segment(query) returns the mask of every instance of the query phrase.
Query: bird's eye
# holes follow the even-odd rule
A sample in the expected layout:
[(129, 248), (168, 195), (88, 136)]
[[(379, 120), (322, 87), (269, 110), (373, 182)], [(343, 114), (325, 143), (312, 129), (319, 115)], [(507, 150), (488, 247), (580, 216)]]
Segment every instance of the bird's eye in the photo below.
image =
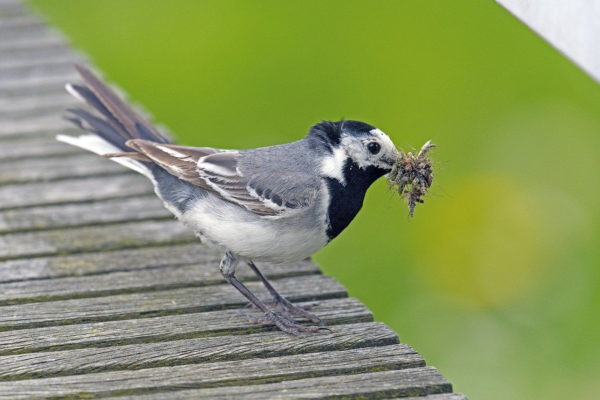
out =
[(379, 152), (381, 148), (380, 144), (376, 142), (370, 142), (369, 144), (368, 142), (367, 149), (368, 149), (370, 153), (375, 154), (379, 153)]

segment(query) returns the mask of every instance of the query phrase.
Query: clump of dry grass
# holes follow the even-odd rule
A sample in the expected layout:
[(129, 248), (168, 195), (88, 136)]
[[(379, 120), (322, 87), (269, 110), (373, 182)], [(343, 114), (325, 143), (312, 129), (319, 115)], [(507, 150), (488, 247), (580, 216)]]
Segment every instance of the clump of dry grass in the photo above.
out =
[(399, 194), (408, 201), (409, 216), (413, 218), (416, 205), (424, 202), (422, 198), (427, 192), (431, 185), (433, 180), (432, 161), (427, 155), (430, 150), (437, 146), (429, 141), (427, 141), (417, 154), (400, 152), (398, 159), (392, 170), (388, 175), (388, 180), (391, 188), (396, 189)]

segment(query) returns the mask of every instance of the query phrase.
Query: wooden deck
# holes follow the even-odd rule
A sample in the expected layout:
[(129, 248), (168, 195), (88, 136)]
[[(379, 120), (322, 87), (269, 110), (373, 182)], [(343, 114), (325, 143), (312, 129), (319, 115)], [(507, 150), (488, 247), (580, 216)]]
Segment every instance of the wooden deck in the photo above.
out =
[[(382, 323), (373, 322), (372, 314), (331, 277), (322, 275), (314, 263), (307, 261), (285, 266), (263, 265), (264, 271), (282, 293), (299, 302), (319, 301), (313, 310), (333, 328), (333, 333), (292, 336), (249, 321), (257, 312), (246, 308), (244, 298), (222, 280), (217, 266), (221, 255), (203, 246), (162, 208), (145, 179), (111, 162), (54, 141), (54, 134), (73, 129), (60, 119), (63, 109), (74, 102), (63, 90), (64, 82), (77, 79), (71, 63), (81, 57), (70, 50), (64, 38), (50, 29), (14, 0), (0, 0), (0, 399), (62, 398), (69, 399), (111, 398), (144, 399), (239, 398), (248, 399), (299, 398), (416, 398), (430, 400), (458, 400), (466, 397), (452, 393), (451, 384), (408, 345), (400, 343), (397, 334)], [(252, 289), (261, 290), (249, 270), (240, 269), (240, 275)]]

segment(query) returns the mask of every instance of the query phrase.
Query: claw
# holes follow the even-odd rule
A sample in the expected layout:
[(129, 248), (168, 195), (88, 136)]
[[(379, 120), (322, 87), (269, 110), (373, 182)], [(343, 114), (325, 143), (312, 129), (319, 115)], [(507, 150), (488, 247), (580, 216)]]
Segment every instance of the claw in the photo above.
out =
[[(294, 315), (302, 317), (314, 323), (322, 324), (323, 322), (319, 317), (312, 313), (306, 310), (318, 305), (318, 302), (314, 302), (309, 304), (303, 308), (296, 305), (285, 298), (281, 297), (268, 301), (263, 302), (270, 307), (277, 308), (287, 319), (294, 320)], [(256, 308), (252, 303), (248, 303), (244, 308)]]
[(297, 335), (302, 332), (320, 333), (326, 331), (331, 333), (331, 329), (320, 326), (309, 326), (301, 325), (292, 320), (286, 318), (282, 315), (274, 312), (275, 311), (270, 311), (264, 314), (264, 320), (269, 321), (282, 331), (290, 334)]
[[(274, 302), (278, 304), (282, 308), (293, 314), (303, 317), (314, 323), (322, 324), (322, 320), (314, 314), (294, 304), (285, 298), (284, 297), (281, 297), (274, 299)], [(319, 303), (314, 303), (308, 307), (310, 307)]]

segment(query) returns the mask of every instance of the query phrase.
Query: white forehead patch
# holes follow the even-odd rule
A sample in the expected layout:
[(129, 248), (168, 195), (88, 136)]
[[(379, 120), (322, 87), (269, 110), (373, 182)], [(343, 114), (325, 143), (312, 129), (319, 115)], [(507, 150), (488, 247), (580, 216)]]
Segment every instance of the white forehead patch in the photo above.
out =
[(343, 185), (345, 185), (345, 180), (343, 172), (343, 168), (347, 158), (346, 152), (342, 148), (336, 147), (338, 148), (333, 148), (333, 154), (329, 155), (323, 159), (321, 166), (321, 175), (329, 177), (336, 179)]
[[(359, 168), (364, 169), (373, 166), (384, 168), (389, 168), (389, 162), (382, 161), (382, 157), (387, 158), (395, 157), (397, 151), (393, 143), (389, 137), (379, 129), (375, 128), (369, 131), (370, 136), (354, 136), (348, 135), (342, 136), (341, 142), (341, 146), (345, 151), (348, 157), (357, 164)], [(376, 154), (372, 154), (366, 150), (366, 145), (372, 141), (376, 141), (381, 145), (382, 151)]]
[(371, 130), (370, 133), (375, 136), (379, 138), (381, 140), (383, 145), (394, 147), (394, 146), (389, 136), (379, 129), (375, 128), (376, 129)]
[(381, 143), (386, 151), (387, 152), (395, 153), (396, 152), (396, 148), (390, 137), (378, 128), (376, 128), (372, 130), (371, 129), (370, 133), (375, 136), (379, 138), (381, 141)]

